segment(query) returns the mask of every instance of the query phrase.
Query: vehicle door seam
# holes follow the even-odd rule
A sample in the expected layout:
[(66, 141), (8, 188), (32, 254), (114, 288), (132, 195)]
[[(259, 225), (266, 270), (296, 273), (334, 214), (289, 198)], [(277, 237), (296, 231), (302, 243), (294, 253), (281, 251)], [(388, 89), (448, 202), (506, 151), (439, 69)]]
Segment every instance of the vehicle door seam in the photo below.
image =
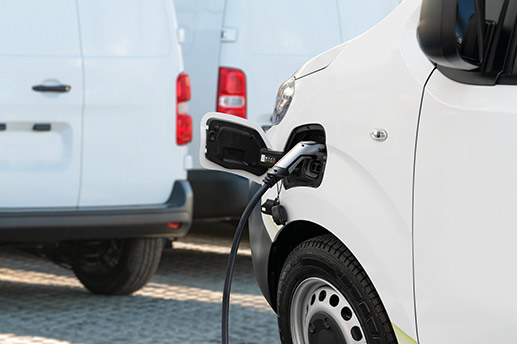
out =
[(420, 125), (423, 104), (424, 96), (427, 84), (437, 68), (435, 66), (427, 78), (422, 88), (422, 90), (417, 121), (415, 140), (413, 163), (413, 170), (412, 193), (412, 198), (411, 241), (412, 246), (411, 249), (412, 263), (413, 297), (414, 317), (417, 342), (420, 343), (419, 333), (418, 328), (417, 309), (416, 302), (416, 292), (415, 269), (415, 252), (414, 229), (415, 201), (415, 180), (416, 164), (417, 154), (418, 140)]

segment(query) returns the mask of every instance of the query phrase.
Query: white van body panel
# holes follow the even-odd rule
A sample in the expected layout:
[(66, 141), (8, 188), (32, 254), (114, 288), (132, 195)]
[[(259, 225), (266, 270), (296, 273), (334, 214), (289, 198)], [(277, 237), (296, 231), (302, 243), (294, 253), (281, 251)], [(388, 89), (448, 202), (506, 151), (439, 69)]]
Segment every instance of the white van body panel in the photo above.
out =
[(343, 43), (330, 49), (311, 59), (302, 65), (293, 75), (294, 78), (298, 79), (307, 75), (321, 70), (327, 67), (337, 56), (343, 50), (347, 43)]
[(165, 202), (170, 196), (174, 180), (187, 178), (182, 161), (187, 148), (176, 145), (176, 79), (183, 68), (180, 49), (177, 40), (177, 28), (172, 1), (155, 0), (146, 2), (119, 0), (106, 2), (79, 0), (80, 17), (82, 25), (85, 83), (84, 131), (83, 146), (83, 170), (79, 206), (97, 206), (147, 204), (157, 204)]
[[(162, 204), (169, 199), (175, 180), (186, 179), (186, 172), (183, 165), (187, 147), (176, 145), (176, 79), (183, 69), (181, 51), (177, 38), (177, 24), (172, 0), (151, 0), (78, 1), (51, 0), (44, 3), (33, 0), (21, 0), (1, 5), (0, 17), (0, 185), (3, 191), (0, 197), (0, 207), (13, 208), (116, 206)], [(67, 93), (36, 92), (31, 88), (36, 85), (51, 86), (61, 84), (72, 86)], [(50, 129), (43, 131), (32, 130), (35, 124), (50, 125)]]
[(517, 94), (515, 85), (477, 86), (454, 82), (436, 70), (428, 83), (423, 101), (417, 153), (415, 180), (415, 262), (416, 302), (420, 341), (424, 343), (486, 343), (513, 343), (516, 321), (515, 310), (517, 306), (515, 264), (517, 260), (515, 222), (515, 206), (517, 202), (517, 165), (515, 157), (515, 140), (511, 130), (517, 125)]
[[(25, 0), (5, 3), (0, 6), (0, 124), (5, 127), (0, 134), (0, 208), (77, 206), (80, 182), (82, 126), (83, 80), (78, 18), (75, 1), (53, 0), (42, 2)], [(64, 84), (72, 87), (68, 93), (46, 93), (33, 91), (32, 87), (38, 85), (50, 86)], [(50, 125), (51, 130), (39, 131), (33, 130), (35, 124)]]
[[(421, 95), (424, 84), (433, 67), (419, 48), (415, 35), (419, 14), (419, 1), (408, 0), (375, 27), (359, 38), (348, 42), (336, 59), (324, 70), (297, 80), (295, 86), (295, 96), (286, 116), (280, 124), (271, 128), (267, 133), (273, 149), (282, 150), (292, 129), (306, 123), (320, 123), (325, 129), (328, 154), (324, 177), (319, 188), (300, 187), (282, 191), (280, 196), (289, 216), (289, 221), (304, 220), (319, 224), (337, 236), (354, 254), (365, 269), (380, 295), (393, 323), (408, 335), (416, 339), (413, 296), (412, 245), (412, 183), (414, 148)], [(371, 140), (370, 133), (374, 128), (384, 128), (388, 133), (388, 139), (382, 143)], [(278, 237), (278, 230), (271, 219), (264, 219), (272, 239)], [(381, 60), (378, 54), (364, 54), (373, 49), (384, 52)], [(274, 199), (276, 192), (273, 188), (263, 199)]]

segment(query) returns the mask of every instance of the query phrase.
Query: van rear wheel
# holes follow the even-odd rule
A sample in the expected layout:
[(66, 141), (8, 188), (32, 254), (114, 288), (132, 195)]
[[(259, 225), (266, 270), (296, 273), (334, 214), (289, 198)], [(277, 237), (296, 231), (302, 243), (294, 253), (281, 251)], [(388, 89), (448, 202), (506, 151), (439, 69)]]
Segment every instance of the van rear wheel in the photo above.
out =
[(298, 245), (291, 253), (284, 264), (280, 277), (277, 297), (279, 329), (282, 343), (286, 344), (297, 343), (306, 344), (331, 343), (380, 343), (385, 344), (397, 343), (393, 329), (383, 305), (372, 283), (359, 263), (348, 249), (337, 239), (330, 235), (323, 235), (306, 241)]
[(76, 253), (74, 262), (72, 266), (74, 273), (84, 286), (93, 293), (109, 295), (125, 295), (133, 293), (144, 286), (152, 277), (155, 273), (159, 264), (165, 240), (161, 238), (137, 238), (135, 239), (121, 239), (90, 241), (84, 241)]

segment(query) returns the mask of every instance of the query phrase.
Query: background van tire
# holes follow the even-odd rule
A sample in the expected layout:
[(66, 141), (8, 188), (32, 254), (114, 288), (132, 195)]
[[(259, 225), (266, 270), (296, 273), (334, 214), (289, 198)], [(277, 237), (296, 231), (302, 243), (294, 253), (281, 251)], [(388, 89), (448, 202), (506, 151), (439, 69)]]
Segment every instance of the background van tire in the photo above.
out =
[(138, 238), (136, 239), (120, 239), (97, 241), (90, 241), (82, 243), (81, 258), (76, 260), (73, 266), (74, 273), (84, 286), (93, 293), (109, 295), (125, 295), (133, 293), (144, 286), (152, 277), (155, 273), (159, 264), (165, 240), (161, 238)]
[(302, 242), (289, 255), (282, 269), (279, 281), (277, 299), (279, 332), (283, 344), (298, 343), (302, 344), (333, 343), (346, 343), (391, 344), (397, 342), (392, 326), (385, 309), (372, 283), (359, 263), (352, 254), (338, 239), (331, 235), (323, 235)]

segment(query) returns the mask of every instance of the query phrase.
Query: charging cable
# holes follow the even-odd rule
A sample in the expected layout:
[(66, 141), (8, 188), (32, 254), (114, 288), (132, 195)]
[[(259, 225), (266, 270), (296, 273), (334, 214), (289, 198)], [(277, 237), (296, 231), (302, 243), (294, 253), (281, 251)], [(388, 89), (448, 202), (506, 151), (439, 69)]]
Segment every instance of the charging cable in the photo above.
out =
[(308, 159), (313, 159), (321, 161), (326, 153), (326, 149), (325, 145), (311, 141), (302, 141), (296, 145), (277, 162), (263, 180), (263, 184), (250, 200), (240, 218), (234, 237), (227, 265), (226, 273), (223, 292), (222, 311), (222, 344), (229, 344), (229, 310), (231, 286), (237, 251), (240, 244), (246, 223), (254, 208), (266, 191), (271, 188), (281, 180), (290, 175), (303, 160)]

